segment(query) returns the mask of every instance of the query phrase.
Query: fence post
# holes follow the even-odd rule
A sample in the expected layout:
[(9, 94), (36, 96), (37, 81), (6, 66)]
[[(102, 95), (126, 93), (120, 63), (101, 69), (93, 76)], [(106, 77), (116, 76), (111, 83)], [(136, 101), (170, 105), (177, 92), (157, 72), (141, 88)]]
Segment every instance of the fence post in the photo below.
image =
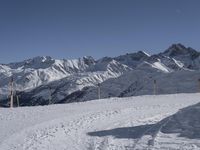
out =
[(47, 88), (49, 89), (49, 94), (50, 92), (49, 99), (49, 105), (52, 104), (52, 91), (51, 87)]
[(100, 83), (97, 84), (98, 88), (98, 99), (102, 98), (101, 97), (100, 93), (101, 95), (100, 90)]
[(17, 97), (17, 105), (19, 108), (19, 96), (17, 94), (16, 99)]
[(14, 95), (13, 90), (13, 78), (12, 76), (10, 83), (10, 108), (13, 108), (13, 100), (14, 98), (13, 93)]
[(156, 95), (157, 93), (157, 83), (155, 79), (153, 82), (154, 85), (153, 86), (154, 90), (153, 88), (153, 94)]
[(198, 90), (200, 93), (200, 79), (198, 79)]

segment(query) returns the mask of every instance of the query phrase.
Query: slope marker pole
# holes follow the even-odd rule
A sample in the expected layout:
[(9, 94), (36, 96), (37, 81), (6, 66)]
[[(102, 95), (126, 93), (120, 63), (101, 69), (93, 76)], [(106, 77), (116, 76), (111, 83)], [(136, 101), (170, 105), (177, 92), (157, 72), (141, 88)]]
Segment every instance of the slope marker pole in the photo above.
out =
[(156, 80), (153, 81), (154, 87), (153, 85), (154, 90), (153, 88), (153, 94), (156, 95), (157, 93), (156, 94), (157, 90), (156, 92), (157, 88), (157, 84)]
[(17, 105), (19, 108), (19, 96), (17, 94), (16, 99), (17, 97)]
[(52, 104), (52, 91), (51, 87), (48, 87), (49, 91), (49, 95), (50, 93), (49, 98), (49, 105)]
[(10, 108), (13, 108), (13, 98), (14, 100), (13, 91), (13, 78), (12, 76), (10, 83)]
[[(0, 94), (0, 102), (1, 100), (1, 92)], [(0, 106), (1, 108), (1, 104)], [(3, 95), (3, 94), (2, 93), (2, 95)]]
[(98, 99), (101, 99), (101, 97), (100, 93), (101, 95), (100, 90), (100, 83), (98, 83), (97, 87), (98, 85)]

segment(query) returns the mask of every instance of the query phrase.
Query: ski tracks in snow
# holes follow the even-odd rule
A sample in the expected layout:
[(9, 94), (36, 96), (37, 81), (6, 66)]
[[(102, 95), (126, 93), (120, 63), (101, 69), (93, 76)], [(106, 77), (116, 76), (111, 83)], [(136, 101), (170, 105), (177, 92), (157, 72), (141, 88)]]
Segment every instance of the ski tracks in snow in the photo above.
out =
[[(81, 144), (83, 144), (84, 139), (86, 139), (85, 134), (86, 136), (85, 131), (86, 132), (92, 128), (93, 128), (93, 123), (97, 120), (101, 120), (102, 122), (104, 118), (108, 118), (113, 116), (119, 113), (120, 112), (113, 110), (115, 111), (108, 111), (92, 113), (88, 113), (77, 117), (76, 118), (69, 121), (67, 118), (60, 118), (39, 124), (36, 125), (32, 127), (27, 128), (20, 132), (18, 132), (14, 134), (7, 139), (3, 141), (1, 146), (0, 144), (0, 148), (2, 147), (6, 150), (19, 150), (23, 147), (24, 150), (32, 150), (51, 149), (62, 150), (60, 149), (80, 150), (84, 149)], [(59, 146), (53, 148), (51, 145), (56, 146), (54, 145), (58, 145)], [(18, 141), (14, 144), (13, 141)], [(65, 144), (63, 146), (63, 143), (67, 143)], [(22, 139), (24, 140), (19, 140)]]
[[(110, 100), (93, 102), (89, 102), (77, 104), (69, 104), (64, 107), (64, 105), (60, 106), (47, 106), (59, 114), (47, 119), (43, 116), (45, 119), (39, 123), (33, 120), (34, 124), (31, 126), (29, 125), (22, 130), (17, 131), (12, 134), (8, 134), (0, 144), (0, 149), (5, 150), (121, 150), (152, 149), (156, 149), (154, 145), (158, 144), (161, 137), (158, 137), (160, 130), (165, 122), (157, 126), (153, 125), (162, 119), (171, 115), (181, 108), (198, 102), (198, 97), (192, 102), (188, 100), (184, 102), (172, 99), (171, 101), (167, 96), (167, 100), (163, 101), (160, 95), (161, 99), (154, 97), (150, 100), (145, 98), (133, 101), (134, 100)], [(127, 128), (132, 128), (145, 125), (148, 127), (141, 131), (140, 136), (136, 138), (119, 138), (112, 133), (104, 136), (92, 136), (87, 133), (106, 131), (112, 130), (114, 132), (120, 128), (127, 131)], [(21, 127), (14, 128), (11, 125), (9, 132), (15, 129), (21, 129)], [(69, 111), (65, 111), (67, 106), (72, 107)], [(26, 114), (26, 118), (29, 119), (29, 114)], [(153, 131), (151, 135), (146, 133)], [(15, 113), (12, 118), (15, 119)], [(35, 111), (30, 115), (34, 115)], [(36, 114), (40, 114), (39, 110)], [(176, 96), (171, 97), (176, 99)], [(61, 110), (57, 110), (59, 107)], [(41, 109), (44, 110), (45, 107)], [(10, 122), (6, 120), (5, 122)]]
[[(21, 146), (25, 150), (36, 150), (47, 149), (62, 150), (60, 149), (66, 150), (70, 149), (71, 150), (82, 150), (86, 149), (91, 150), (121, 150), (125, 149), (128, 150), (137, 149), (137, 145), (142, 139), (144, 134), (150, 130), (152, 130), (152, 128), (147, 129), (140, 138), (136, 140), (128, 140), (128, 142), (124, 142), (127, 144), (119, 144), (111, 137), (106, 136), (101, 138), (96, 141), (92, 138), (89, 138), (85, 136), (88, 131), (92, 130), (96, 130), (100, 128), (109, 129), (114, 127), (118, 127), (126, 125), (127, 127), (127, 122), (133, 121), (135, 120), (130, 120), (130, 114), (133, 110), (137, 111), (145, 109), (145, 107), (136, 107), (134, 108), (121, 110), (105, 111), (93, 113), (88, 113), (75, 118), (75, 119), (68, 121), (68, 118), (60, 118), (39, 124), (35, 126), (27, 128), (22, 131), (11, 136), (6, 143), (8, 147), (7, 149), (17, 150), (21, 150)], [(153, 115), (145, 115), (139, 117), (137, 121), (146, 122), (149, 118), (155, 120), (156, 117), (160, 119), (162, 116), (157, 116), (153, 119)], [(149, 109), (156, 109), (156, 105), (148, 108)], [(82, 145), (88, 145), (87, 148), (82, 147)], [(12, 141), (19, 141), (16, 143), (12, 143)], [(20, 139), (25, 139), (22, 141), (18, 140)], [(67, 145), (63, 145), (64, 142)], [(98, 128), (98, 124), (100, 125)], [(157, 106), (159, 108), (161, 107)], [(57, 147), (54, 146), (57, 145)]]

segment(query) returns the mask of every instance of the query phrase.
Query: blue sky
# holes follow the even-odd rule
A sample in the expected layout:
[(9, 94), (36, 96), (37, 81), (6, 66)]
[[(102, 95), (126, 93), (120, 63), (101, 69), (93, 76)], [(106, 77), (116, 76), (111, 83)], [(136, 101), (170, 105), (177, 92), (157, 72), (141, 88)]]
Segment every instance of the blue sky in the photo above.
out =
[(106, 56), (115, 56), (126, 53), (135, 52), (139, 50), (143, 50), (151, 54), (157, 53), (164, 50), (174, 43), (181, 43), (199, 50), (200, 46), (199, 42), (200, 36), (200, 0), (0, 0), (0, 63), (5, 63), (18, 61), (37, 56), (51, 56), (54, 58), (76, 58), (89, 55), (97, 59)]

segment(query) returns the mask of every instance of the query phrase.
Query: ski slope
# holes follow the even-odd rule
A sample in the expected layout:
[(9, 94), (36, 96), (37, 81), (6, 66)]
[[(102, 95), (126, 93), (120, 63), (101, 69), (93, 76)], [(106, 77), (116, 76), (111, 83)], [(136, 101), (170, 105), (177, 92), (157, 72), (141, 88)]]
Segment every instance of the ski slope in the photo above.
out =
[[(0, 108), (0, 150), (112, 150), (157, 149), (170, 149), (175, 150), (184, 149), (186, 150), (191, 149), (200, 149), (200, 140), (194, 139), (190, 139), (182, 137), (178, 137), (177, 134), (166, 134), (159, 132), (163, 124), (161, 124), (158, 128), (156, 123), (165, 118), (175, 113), (180, 109), (200, 102), (200, 94), (172, 94), (174, 95), (143, 96), (124, 98), (116, 98), (97, 100), (86, 102), (66, 104), (33, 107), (9, 108)], [(157, 128), (155, 134), (148, 134), (155, 128)]]

